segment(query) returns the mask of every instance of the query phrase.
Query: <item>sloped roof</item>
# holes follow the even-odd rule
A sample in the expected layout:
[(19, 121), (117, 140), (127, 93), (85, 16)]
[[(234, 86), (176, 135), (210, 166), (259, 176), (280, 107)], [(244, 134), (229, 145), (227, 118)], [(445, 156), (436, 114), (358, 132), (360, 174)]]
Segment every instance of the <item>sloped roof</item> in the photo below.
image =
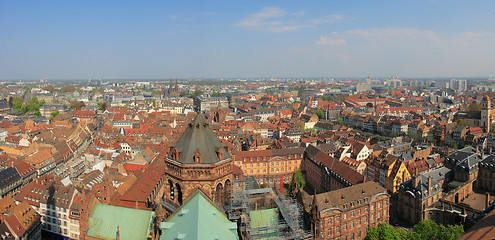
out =
[(237, 224), (229, 221), (219, 208), (198, 188), (174, 214), (169, 217), (167, 221), (161, 224), (162, 234), (159, 239), (230, 239), (239, 239), (237, 232)]
[[(187, 128), (177, 142), (174, 147), (178, 150), (179, 154), (177, 161), (186, 164), (196, 164), (193, 158), (196, 152), (199, 152), (201, 156), (201, 164), (209, 164), (219, 162), (222, 160), (230, 158), (230, 153), (224, 148), (224, 159), (218, 159), (217, 151), (226, 146), (217, 138), (217, 137), (210, 128), (207, 123), (202, 114), (197, 114), (195, 118), (189, 123)], [(172, 158), (173, 151), (171, 151), (168, 158)]]
[(95, 237), (101, 239), (115, 239), (118, 228), (121, 240), (147, 239), (152, 227), (155, 214), (151, 211), (141, 210), (95, 203), (89, 218), (89, 228), (87, 232), (87, 236)]

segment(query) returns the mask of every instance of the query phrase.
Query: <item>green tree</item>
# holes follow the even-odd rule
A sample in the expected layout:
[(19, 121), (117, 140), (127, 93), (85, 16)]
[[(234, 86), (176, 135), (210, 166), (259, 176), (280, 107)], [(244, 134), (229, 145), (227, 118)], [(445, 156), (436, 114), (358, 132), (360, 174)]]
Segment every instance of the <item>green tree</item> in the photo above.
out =
[(398, 133), (394, 131), (392, 131), (390, 136), (393, 138), (398, 137)]
[(390, 240), (394, 239), (398, 240), (401, 240), (399, 233), (391, 226), (387, 224), (383, 223), (382, 223), (375, 227), (370, 227), (367, 234), (365, 238), (367, 240)]
[(317, 115), (319, 119), (323, 119), (324, 118), (324, 114), (322, 110), (317, 110), (313, 113)]
[(41, 115), (40, 111), (37, 111), (32, 115), (37, 116), (41, 116)]
[(59, 116), (59, 111), (54, 111), (56, 112), (52, 112), (51, 115), (51, 119), (54, 119), (58, 114)]
[(25, 112), (22, 112), (23, 100), (21, 97), (15, 97), (14, 99), (13, 97), (12, 106), (13, 108), (20, 113), (23, 113)]
[(339, 125), (343, 125), (344, 123), (343, 119), (342, 118), (338, 118), (337, 122)]
[(291, 182), (289, 186), (289, 191), (286, 193), (294, 197), (296, 193), (304, 188), (306, 184), (305, 180), (300, 169), (297, 169), (293, 174), (293, 176)]

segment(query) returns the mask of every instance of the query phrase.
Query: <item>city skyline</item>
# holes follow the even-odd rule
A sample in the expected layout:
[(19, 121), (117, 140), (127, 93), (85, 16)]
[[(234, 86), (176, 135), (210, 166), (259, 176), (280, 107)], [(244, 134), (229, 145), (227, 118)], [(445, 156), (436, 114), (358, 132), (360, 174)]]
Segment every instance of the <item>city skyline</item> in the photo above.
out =
[(153, 1), (134, 3), (126, 1), (44, 2), (25, 1), (0, 3), (0, 79), (27, 80), (44, 78), (46, 73), (50, 79), (77, 79), (100, 78), (104, 79), (133, 78), (161, 79), (176, 78), (296, 77), (396, 76), (403, 77), (487, 77), (495, 75), (491, 57), (495, 54), (494, 3), (487, 1), (473, 3), (465, 1), (425, 1), (410, 3), (389, 1), (371, 2), (327, 2), (319, 1), (303, 2), (271, 1), (240, 3), (225, 1), (206, 2), (196, 1), (161, 3)]

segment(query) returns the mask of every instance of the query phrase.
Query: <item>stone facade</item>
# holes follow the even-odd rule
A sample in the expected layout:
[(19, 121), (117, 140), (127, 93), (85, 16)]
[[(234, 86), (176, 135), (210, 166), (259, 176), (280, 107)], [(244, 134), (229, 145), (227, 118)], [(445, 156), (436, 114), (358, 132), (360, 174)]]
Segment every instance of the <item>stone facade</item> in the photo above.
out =
[(214, 134), (201, 114), (198, 114), (175, 144), (171, 146), (170, 152), (165, 159), (166, 170), (165, 168), (164, 191), (163, 200), (179, 206), (199, 188), (213, 201), (220, 206), (222, 206), (227, 203), (230, 197), (230, 190), (232, 178), (233, 166), (233, 160), (227, 145), (219, 140)]

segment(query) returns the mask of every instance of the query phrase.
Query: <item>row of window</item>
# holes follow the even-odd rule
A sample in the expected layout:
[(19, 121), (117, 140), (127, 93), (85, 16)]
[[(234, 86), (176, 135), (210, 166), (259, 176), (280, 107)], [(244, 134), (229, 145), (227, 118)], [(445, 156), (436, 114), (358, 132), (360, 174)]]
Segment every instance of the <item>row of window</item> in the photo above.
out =
[[(355, 210), (354, 210), (350, 212), (350, 216), (351, 218), (355, 216)], [(338, 222), (340, 221), (340, 216), (337, 215), (335, 218), (335, 221)], [(345, 221), (347, 218), (347, 213), (344, 213), (342, 216)], [(357, 213), (358, 216), (361, 215), (361, 209), (359, 209), (358, 208)], [(328, 220), (328, 224), (332, 224), (332, 218), (329, 218)], [(382, 208), (381, 207), (381, 203), (378, 203), (377, 206), (378, 209)], [(368, 207), (365, 207), (364, 211), (365, 213), (368, 212)], [(377, 211), (378, 217), (380, 217), (381, 211)], [(371, 205), (371, 210), (374, 211), (374, 205)], [(387, 212), (387, 211), (387, 209), (386, 209), (383, 210), (385, 216)], [(366, 221), (367, 221), (367, 217), (365, 216)], [(370, 215), (373, 216), (373, 215), (374, 214)]]
[[(274, 169), (273, 167), (271, 170), (271, 173), (279, 173), (279, 168)], [(287, 169), (288, 171), (292, 171), (292, 167), (288, 167)], [(280, 171), (280, 172), (284, 172), (285, 170), (285, 168), (281, 168)], [(254, 173), (254, 170), (249, 170), (249, 173), (252, 174)], [(257, 171), (256, 169), (256, 173), (259, 174), (260, 172), (259, 168)], [(245, 175), (246, 174), (248, 173), (247, 170), (244, 170)], [(266, 173), (266, 169), (263, 169), (263, 173)], [(294, 171), (297, 170), (297, 167), (294, 167)]]
[[(271, 166), (277, 166), (282, 165), (283, 167), (284, 163), (284, 162), (271, 162)], [(294, 164), (296, 164), (300, 163), (301, 160), (294, 160)], [(249, 167), (253, 168), (252, 167), (254, 166), (252, 162), (251, 164), (249, 164)], [(264, 168), (265, 167), (268, 165), (266, 163), (262, 163)], [(235, 163), (238, 165), (241, 165), (241, 162), (239, 161)], [(256, 163), (256, 167), (260, 167), (260, 163)], [(246, 168), (248, 166), (247, 164), (243, 164), (244, 168)], [(292, 164), (292, 161), (288, 161), (288, 165)]]

